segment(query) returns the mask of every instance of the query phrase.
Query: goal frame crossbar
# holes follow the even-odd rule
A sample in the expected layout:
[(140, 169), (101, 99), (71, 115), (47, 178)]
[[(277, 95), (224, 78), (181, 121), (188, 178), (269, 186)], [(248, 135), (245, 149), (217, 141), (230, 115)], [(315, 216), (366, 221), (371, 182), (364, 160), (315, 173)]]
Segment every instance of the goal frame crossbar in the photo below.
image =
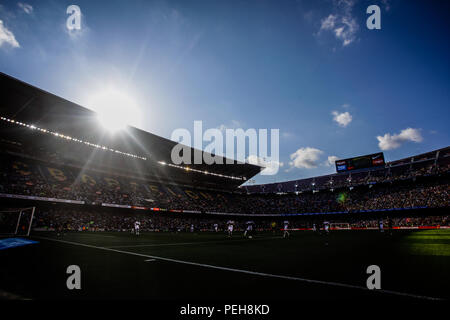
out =
[(0, 213), (19, 213), (15, 229), (13, 233), (2, 233), (5, 235), (17, 235), (19, 230), (20, 222), (24, 211), (31, 210), (31, 215), (27, 230), (26, 236), (30, 235), (32, 223), (34, 218), (35, 210), (36, 207), (27, 207), (25, 208), (20, 208), (16, 210), (0, 210)]
[[(350, 223), (330, 223), (330, 229), (333, 230), (351, 230), (351, 226)], [(343, 227), (344, 226), (346, 227)]]

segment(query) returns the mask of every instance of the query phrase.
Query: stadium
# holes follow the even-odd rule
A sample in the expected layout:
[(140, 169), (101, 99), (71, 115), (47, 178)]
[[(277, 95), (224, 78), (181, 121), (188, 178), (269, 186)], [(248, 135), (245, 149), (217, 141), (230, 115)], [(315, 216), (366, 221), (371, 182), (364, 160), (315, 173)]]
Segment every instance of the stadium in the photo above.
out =
[[(217, 165), (194, 164), (187, 167), (172, 163), (170, 154), (175, 142), (133, 127), (111, 136), (97, 122), (95, 112), (1, 73), (0, 129), (1, 133), (0, 222), (2, 237), (0, 241), (0, 292), (3, 299), (127, 299), (217, 301), (221, 299), (310, 300), (440, 300), (450, 298), (448, 288), (450, 257), (449, 181), (450, 146), (386, 163), (382, 153), (336, 161), (336, 173), (285, 182), (253, 185), (244, 183), (265, 169), (248, 163)], [(66, 268), (76, 264), (82, 272), (81, 290), (68, 290)], [(378, 265), (382, 272), (381, 288), (370, 290), (366, 285), (370, 265)]]

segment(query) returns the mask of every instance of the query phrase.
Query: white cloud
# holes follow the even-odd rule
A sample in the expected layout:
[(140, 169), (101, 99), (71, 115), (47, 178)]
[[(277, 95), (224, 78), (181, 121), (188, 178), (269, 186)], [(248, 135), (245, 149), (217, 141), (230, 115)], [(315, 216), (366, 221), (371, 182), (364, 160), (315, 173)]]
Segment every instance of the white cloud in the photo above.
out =
[(333, 166), (335, 165), (335, 161), (340, 159), (338, 158), (340, 157), (334, 156), (328, 156), (327, 161), (325, 161), (324, 165), (330, 167), (328, 166)]
[(320, 155), (323, 154), (323, 151), (315, 148), (309, 147), (304, 148), (300, 148), (294, 153), (289, 156), (292, 161), (288, 163), (293, 167), (300, 168), (305, 168), (307, 169), (314, 168), (318, 167)]
[(22, 9), (25, 13), (30, 14), (33, 12), (33, 8), (30, 4), (19, 2), (17, 3), (18, 7)]
[(332, 30), (334, 27), (335, 26), (337, 17), (335, 15), (331, 14), (329, 16), (321, 20), (321, 30)]
[(334, 29), (334, 34), (335, 32), (336, 37), (341, 37), (342, 33), (343, 35), (344, 27), (341, 27), (339, 28)]
[(346, 46), (353, 42), (356, 38), (356, 34), (359, 28), (358, 24), (352, 14), (352, 9), (354, 5), (354, 1), (348, 0), (334, 0), (334, 11), (336, 12), (330, 14), (326, 17), (321, 20), (321, 24), (320, 29), (318, 33), (319, 34), (323, 31), (327, 31), (332, 32), (337, 39), (341, 41), (343, 46)]
[(5, 27), (2, 20), (0, 20), (0, 46), (1, 48), (3, 44), (8, 44), (13, 47), (16, 48), (20, 47), (20, 46), (14, 35), (10, 30)]
[(343, 44), (343, 46), (347, 46), (348, 45), (355, 40), (355, 36), (358, 29), (358, 25), (355, 19), (351, 17), (342, 17), (342, 22), (345, 26), (338, 28), (342, 30), (338, 33), (337, 34), (335, 29), (335, 34), (337, 38), (341, 40)]
[(352, 116), (349, 112), (345, 112), (339, 113), (338, 111), (334, 111), (332, 112), (333, 118), (333, 120), (338, 123), (338, 125), (342, 127), (346, 127), (352, 120)]
[(269, 160), (261, 158), (255, 155), (250, 155), (247, 159), (248, 163), (261, 166), (266, 168), (260, 173), (263, 175), (274, 175), (278, 173), (280, 167), (283, 167), (284, 164), (285, 163), (270, 159)]
[(378, 147), (382, 150), (388, 150), (395, 149), (401, 146), (405, 142), (409, 141), (418, 143), (424, 140), (420, 132), (420, 129), (408, 128), (401, 131), (400, 134), (393, 134), (387, 133), (383, 136), (377, 136), (377, 140), (379, 141)]

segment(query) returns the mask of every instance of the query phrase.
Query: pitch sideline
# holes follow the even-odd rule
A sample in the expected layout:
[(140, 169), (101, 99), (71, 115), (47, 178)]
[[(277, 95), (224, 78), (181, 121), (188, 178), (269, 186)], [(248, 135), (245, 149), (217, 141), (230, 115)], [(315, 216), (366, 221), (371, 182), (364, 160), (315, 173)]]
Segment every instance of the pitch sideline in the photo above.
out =
[(149, 255), (103, 247), (68, 241), (37, 236), (34, 236), (34, 238), (63, 243), (91, 248), (142, 257), (147, 258), (189, 265), (226, 271), (241, 273), (265, 277), (297, 281), (309, 283), (354, 289), (369, 291), (373, 291), (375, 293), (382, 293), (406, 297), (418, 299), (431, 300), (443, 300), (445, 299), (439, 298), (419, 295), (383, 289), (375, 290), (370, 290), (366, 287), (335, 282), (331, 282), (297, 277), (273, 274), (253, 271), (212, 265), (192, 262), (157, 256)]

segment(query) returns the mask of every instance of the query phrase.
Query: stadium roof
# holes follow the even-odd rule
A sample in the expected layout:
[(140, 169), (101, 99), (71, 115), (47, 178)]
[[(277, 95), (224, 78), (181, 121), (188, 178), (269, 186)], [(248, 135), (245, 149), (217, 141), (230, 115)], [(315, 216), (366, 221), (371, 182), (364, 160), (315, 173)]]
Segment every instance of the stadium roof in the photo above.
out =
[[(233, 164), (191, 165), (182, 167), (174, 167), (171, 158), (171, 149), (178, 143), (128, 125), (125, 131), (113, 135), (107, 134), (106, 130), (98, 124), (96, 113), (79, 105), (42, 90), (5, 74), (0, 73), (0, 85), (2, 89), (2, 95), (0, 103), (0, 116), (4, 122), (10, 121), (6, 127), (2, 124), (2, 137), (6, 131), (11, 132), (12, 128), (11, 124), (12, 120), (22, 128), (16, 130), (15, 134), (20, 135), (31, 127), (39, 129), (40, 133), (50, 133), (57, 136), (80, 142), (87, 142), (90, 146), (99, 148), (103, 147), (107, 149), (139, 158), (129, 160), (145, 162), (141, 168), (146, 174), (150, 171), (160, 180), (165, 180), (192, 185), (225, 189), (233, 189), (260, 172), (262, 168), (255, 165), (233, 161)], [(191, 148), (191, 154), (193, 159), (195, 149)], [(153, 169), (147, 170), (148, 166)]]

